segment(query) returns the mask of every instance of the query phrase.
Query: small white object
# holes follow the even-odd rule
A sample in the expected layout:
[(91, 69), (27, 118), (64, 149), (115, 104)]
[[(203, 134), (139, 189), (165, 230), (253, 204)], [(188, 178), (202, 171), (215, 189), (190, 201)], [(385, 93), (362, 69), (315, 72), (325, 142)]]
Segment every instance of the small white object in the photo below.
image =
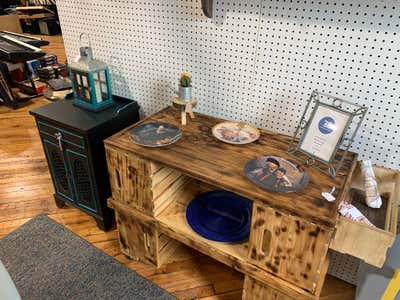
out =
[(332, 202), (336, 199), (333, 195), (333, 193), (334, 193), (336, 189), (335, 186), (333, 186), (330, 192), (322, 192), (321, 194), (328, 202)]
[(321, 194), (327, 201), (332, 202), (336, 199), (333, 195), (327, 192), (322, 192)]
[(361, 172), (364, 178), (365, 192), (366, 194), (365, 201), (368, 206), (372, 208), (380, 208), (382, 204), (382, 200), (379, 193), (377, 183), (375, 177), (374, 171), (372, 165), (371, 160), (367, 160), (365, 161), (361, 161)]
[(161, 134), (164, 130), (165, 129), (163, 125), (160, 125), (157, 130), (157, 134)]

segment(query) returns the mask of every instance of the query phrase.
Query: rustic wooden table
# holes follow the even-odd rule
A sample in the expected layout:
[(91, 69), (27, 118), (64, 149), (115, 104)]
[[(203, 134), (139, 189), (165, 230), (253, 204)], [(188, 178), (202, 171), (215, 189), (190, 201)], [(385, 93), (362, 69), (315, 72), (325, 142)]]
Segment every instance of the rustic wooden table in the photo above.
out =
[[(318, 299), (326, 274), (328, 263), (327, 253), (338, 218), (337, 207), (347, 191), (356, 162), (356, 154), (352, 153), (346, 158), (343, 168), (334, 179), (310, 167), (305, 167), (310, 174), (310, 183), (306, 188), (295, 193), (273, 193), (259, 188), (244, 177), (243, 168), (248, 160), (267, 155), (275, 155), (292, 159), (286, 152), (290, 137), (262, 130), (260, 139), (255, 143), (239, 146), (222, 143), (212, 136), (211, 128), (221, 120), (196, 113), (196, 118), (182, 128), (183, 136), (176, 144), (162, 148), (145, 148), (132, 143), (127, 129), (109, 138), (105, 142), (112, 195), (107, 204), (116, 211), (121, 250), (130, 257), (161, 266), (174, 252), (179, 243), (187, 245), (245, 274), (243, 299)], [(253, 210), (250, 240), (233, 244), (210, 241), (197, 235), (187, 224), (185, 213), (187, 205), (196, 194), (211, 189), (226, 189), (253, 200)], [(142, 121), (161, 121), (180, 126), (180, 111), (169, 107)], [(335, 202), (329, 202), (323, 199), (320, 192), (329, 191), (335, 185), (337, 193)]]

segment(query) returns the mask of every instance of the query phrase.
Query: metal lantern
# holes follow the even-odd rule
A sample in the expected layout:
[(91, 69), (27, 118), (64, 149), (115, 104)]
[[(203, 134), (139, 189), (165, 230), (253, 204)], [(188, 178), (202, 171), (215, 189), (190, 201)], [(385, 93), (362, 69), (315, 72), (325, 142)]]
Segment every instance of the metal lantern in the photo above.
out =
[(90, 46), (80, 47), (80, 57), (69, 65), (70, 78), (71, 78), (74, 96), (73, 99), (75, 105), (93, 111), (99, 111), (111, 106), (114, 105), (112, 95), (109, 70), (107, 65), (101, 61), (93, 58), (92, 48)]

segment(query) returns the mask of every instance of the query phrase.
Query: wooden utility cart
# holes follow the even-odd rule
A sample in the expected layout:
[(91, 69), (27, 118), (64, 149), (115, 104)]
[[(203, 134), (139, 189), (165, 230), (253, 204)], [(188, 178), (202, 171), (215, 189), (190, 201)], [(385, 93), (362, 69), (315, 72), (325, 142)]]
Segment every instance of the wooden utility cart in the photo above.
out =
[[(260, 139), (255, 143), (239, 146), (222, 143), (212, 136), (211, 129), (220, 119), (198, 114), (182, 130), (184, 135), (176, 144), (163, 148), (143, 148), (132, 143), (127, 129), (105, 140), (108, 167), (112, 190), (112, 196), (107, 203), (115, 210), (121, 248), (127, 256), (147, 262), (159, 267), (172, 255), (181, 242), (245, 274), (243, 299), (268, 299), (289, 300), (318, 299), (325, 278), (328, 265), (328, 248), (333, 238), (338, 218), (337, 207), (347, 193), (356, 163), (356, 155), (351, 152), (335, 180), (312, 168), (306, 167), (310, 176), (310, 184), (297, 193), (272, 193), (258, 187), (244, 177), (243, 168), (248, 160), (267, 155), (275, 155), (291, 159), (286, 152), (290, 137), (262, 130)], [(196, 234), (186, 222), (185, 212), (187, 205), (197, 193), (216, 189), (222, 189), (234, 192), (253, 201), (251, 233), (248, 241), (233, 244), (210, 241)], [(170, 106), (141, 122), (162, 121), (179, 126), (181, 113)], [(336, 202), (329, 202), (323, 199), (320, 192), (329, 191), (336, 186)]]

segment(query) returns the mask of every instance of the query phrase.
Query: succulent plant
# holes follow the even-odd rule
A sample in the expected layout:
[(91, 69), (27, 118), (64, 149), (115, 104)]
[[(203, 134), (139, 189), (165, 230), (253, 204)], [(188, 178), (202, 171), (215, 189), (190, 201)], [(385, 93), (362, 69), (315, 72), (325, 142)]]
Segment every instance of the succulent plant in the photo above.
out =
[(179, 83), (181, 87), (191, 87), (192, 85), (192, 81), (190, 75), (187, 73), (182, 73), (180, 78), (180, 82)]

